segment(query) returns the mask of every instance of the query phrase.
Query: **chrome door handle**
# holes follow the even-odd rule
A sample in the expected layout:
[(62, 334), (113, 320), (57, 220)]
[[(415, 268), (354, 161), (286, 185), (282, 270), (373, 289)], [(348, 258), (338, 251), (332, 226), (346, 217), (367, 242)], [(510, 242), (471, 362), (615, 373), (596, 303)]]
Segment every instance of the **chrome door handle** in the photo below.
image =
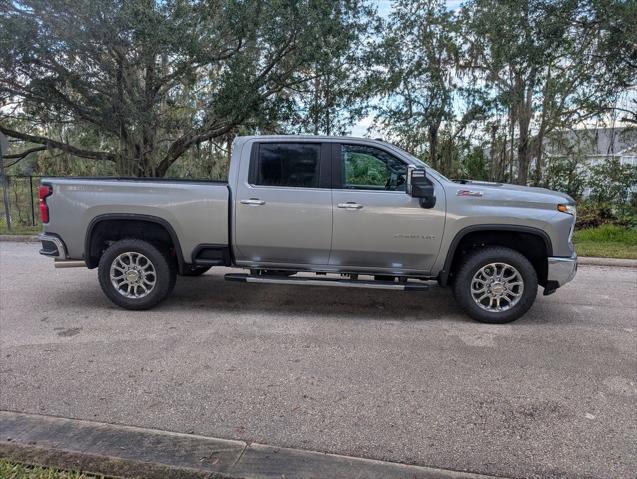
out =
[(257, 206), (260, 206), (265, 204), (265, 201), (257, 199), (258, 198), (249, 198), (251, 199), (241, 200), (240, 202), (241, 204)]
[(349, 209), (362, 209), (363, 205), (356, 203), (352, 202), (348, 202), (346, 203), (338, 203), (337, 206), (338, 208)]

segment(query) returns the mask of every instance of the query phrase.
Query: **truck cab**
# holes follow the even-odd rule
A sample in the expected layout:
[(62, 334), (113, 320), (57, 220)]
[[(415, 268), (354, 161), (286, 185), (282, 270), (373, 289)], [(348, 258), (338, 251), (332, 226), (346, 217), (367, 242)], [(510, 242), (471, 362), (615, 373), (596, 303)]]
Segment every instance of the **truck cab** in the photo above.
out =
[(267, 268), (280, 267), (339, 272), (367, 272), (387, 274), (428, 275), (439, 253), (445, 222), (446, 203), (444, 189), (435, 173), (430, 173), (425, 180), (432, 185), (435, 201), (423, 208), (420, 199), (406, 193), (408, 168), (426, 168), (414, 159), (398, 156), (389, 144), (352, 139), (341, 141), (324, 141), (301, 138), (285, 139), (281, 137), (251, 137), (237, 143), (240, 160), (231, 164), (229, 181), (235, 198), (233, 216), (234, 255), (237, 265), (253, 268)]

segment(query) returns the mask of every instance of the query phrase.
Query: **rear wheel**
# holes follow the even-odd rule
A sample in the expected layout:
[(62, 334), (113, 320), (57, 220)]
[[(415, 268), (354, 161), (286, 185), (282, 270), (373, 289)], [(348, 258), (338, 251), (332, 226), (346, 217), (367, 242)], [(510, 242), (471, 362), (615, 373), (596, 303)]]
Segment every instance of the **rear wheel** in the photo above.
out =
[(527, 258), (518, 252), (509, 248), (501, 247), (487, 247), (468, 254), (458, 269), (453, 286), (456, 299), (467, 313), (474, 319), (487, 323), (507, 323), (517, 319), (527, 312), (536, 298), (538, 283), (536, 271)]
[(142, 310), (151, 308), (167, 297), (174, 287), (176, 280), (176, 265), (172, 259), (155, 246), (145, 241), (134, 239), (125, 239), (113, 243), (104, 253), (100, 259), (98, 270), (99, 281), (103, 291), (110, 300), (117, 305), (127, 309), (136, 310)]

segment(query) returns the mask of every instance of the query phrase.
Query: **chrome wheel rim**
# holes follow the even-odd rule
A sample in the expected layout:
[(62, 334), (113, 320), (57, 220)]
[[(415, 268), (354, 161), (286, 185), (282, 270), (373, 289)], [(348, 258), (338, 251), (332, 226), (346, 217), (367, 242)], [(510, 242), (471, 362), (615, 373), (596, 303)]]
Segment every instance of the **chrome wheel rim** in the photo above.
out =
[(127, 298), (137, 299), (142, 298), (151, 293), (155, 286), (156, 282), (156, 272), (153, 263), (143, 254), (136, 252), (126, 252), (119, 255), (113, 260), (110, 270), (110, 279), (113, 286), (118, 293)]
[(479, 269), (473, 277), (471, 284), (471, 294), (474, 301), (481, 309), (491, 312), (500, 312), (508, 310), (514, 307), (521, 299), (524, 289), (524, 283), (521, 275), (516, 268), (506, 263), (496, 262), (485, 265)]

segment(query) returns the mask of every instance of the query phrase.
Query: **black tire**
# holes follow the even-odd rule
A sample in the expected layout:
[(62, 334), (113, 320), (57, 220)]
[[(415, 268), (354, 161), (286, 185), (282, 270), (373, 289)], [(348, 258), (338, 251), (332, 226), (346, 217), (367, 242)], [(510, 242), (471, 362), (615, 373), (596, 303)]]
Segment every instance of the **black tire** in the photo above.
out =
[[(145, 241), (134, 239), (125, 239), (113, 243), (104, 253), (100, 259), (98, 269), (98, 276), (101, 287), (106, 296), (115, 304), (126, 309), (135, 310), (145, 310), (153, 307), (166, 298), (174, 288), (177, 274), (175, 260), (169, 257), (168, 252), (163, 252), (155, 246)], [(131, 253), (135, 255), (142, 255), (150, 262), (154, 272), (148, 271), (143, 274), (148, 275), (149, 282), (154, 275), (154, 284), (150, 291), (141, 297), (127, 297), (122, 289), (117, 289), (111, 280), (111, 267), (118, 257), (125, 253)], [(123, 285), (130, 290), (130, 286)], [(135, 291), (141, 291), (138, 287)], [(142, 264), (146, 265), (143, 259)], [(149, 284), (144, 283), (145, 287)]]
[(207, 272), (207, 271), (211, 269), (211, 266), (190, 266), (185, 269), (183, 273), (181, 273), (181, 276), (187, 276), (191, 277), (200, 276)]
[[(464, 258), (455, 275), (453, 286), (453, 290), (455, 298), (468, 315), (478, 321), (486, 323), (504, 324), (516, 320), (526, 313), (532, 305), (537, 295), (538, 283), (536, 271), (527, 258), (518, 252), (509, 248), (493, 246), (473, 251)], [(489, 305), (480, 306), (472, 296), (472, 285), (474, 276), (484, 267), (492, 263), (502, 263), (514, 267), (521, 277), (523, 289), (519, 298), (513, 306), (501, 311), (491, 311), (486, 309)], [(516, 292), (520, 292), (520, 286), (514, 286)], [(488, 296), (483, 302), (491, 302)], [(510, 275), (512, 270), (508, 270)]]

